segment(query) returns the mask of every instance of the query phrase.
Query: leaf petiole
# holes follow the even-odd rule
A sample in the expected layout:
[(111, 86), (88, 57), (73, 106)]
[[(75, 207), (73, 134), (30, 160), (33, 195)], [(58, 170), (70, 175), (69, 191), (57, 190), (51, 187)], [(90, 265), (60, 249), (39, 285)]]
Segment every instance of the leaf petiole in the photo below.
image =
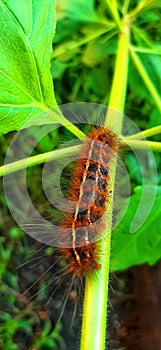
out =
[(144, 137), (148, 137), (153, 136), (157, 134), (161, 133), (161, 125), (154, 127), (143, 131), (133, 135), (126, 137), (127, 142), (129, 140), (138, 139), (142, 139)]

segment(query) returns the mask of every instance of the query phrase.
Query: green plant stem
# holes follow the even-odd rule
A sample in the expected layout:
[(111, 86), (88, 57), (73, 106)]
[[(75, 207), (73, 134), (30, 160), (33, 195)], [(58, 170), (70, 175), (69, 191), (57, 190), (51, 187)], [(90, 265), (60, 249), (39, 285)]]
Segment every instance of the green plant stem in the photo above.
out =
[[(76, 146), (69, 147), (65, 148), (60, 149), (62, 150), (57, 150), (49, 152), (26, 158), (4, 165), (0, 167), (0, 177), (27, 168), (25, 167), (30, 167), (45, 163), (46, 161), (50, 161), (58, 159), (63, 158), (70, 155), (77, 154), (80, 150), (82, 145), (78, 145)], [(124, 148), (132, 146), (132, 149), (138, 148), (146, 150), (147, 148), (151, 147), (151, 150), (155, 152), (161, 152), (161, 143), (159, 142), (147, 141), (142, 140), (138, 141), (138, 140), (133, 138), (134, 134), (130, 137), (124, 138), (121, 142), (121, 146), (125, 147)], [(136, 136), (141, 134), (141, 133), (134, 135)], [(141, 136), (137, 138), (141, 138)], [(143, 135), (144, 131), (142, 134)]]
[(106, 0), (107, 5), (115, 22), (118, 27), (118, 28), (121, 32), (121, 23), (117, 7), (117, 3), (116, 0)]
[(124, 0), (123, 6), (122, 9), (122, 14), (125, 15), (127, 14), (129, 5), (130, 4), (130, 0)]
[(149, 150), (149, 148), (154, 152), (161, 152), (161, 142), (148, 141), (138, 140), (127, 140), (127, 143), (125, 140), (125, 143), (121, 144), (124, 146), (122, 147), (127, 147), (127, 146), (132, 148), (132, 150), (135, 149), (145, 150)]
[[(95, 272), (93, 276), (87, 276), (86, 281), (83, 317), (81, 342), (81, 350), (102, 350), (105, 348), (106, 334), (107, 303), (108, 297), (109, 266), (110, 260), (111, 233), (112, 219), (112, 211), (113, 203), (112, 200), (108, 208), (109, 226), (105, 231), (105, 238), (99, 241), (101, 270)], [(114, 110), (118, 110), (114, 113), (110, 113), (110, 108), (108, 111), (106, 121), (106, 126), (113, 124), (113, 118), (115, 114), (115, 122), (117, 122), (117, 131), (121, 132), (122, 126), (123, 111), (124, 107), (127, 84), (128, 60), (129, 29), (129, 23), (127, 17), (125, 17), (122, 23), (122, 31), (119, 36), (118, 48), (117, 53), (116, 60), (109, 105)], [(111, 184), (112, 184), (111, 188), (113, 193), (116, 167), (116, 161), (114, 161), (110, 170)]]
[(137, 54), (133, 51), (132, 47), (130, 45), (130, 51), (131, 57), (141, 77), (150, 93), (155, 103), (159, 110), (160, 112), (161, 110), (161, 99), (152, 81), (146, 71), (140, 59)]
[(145, 137), (148, 137), (153, 136), (157, 134), (161, 133), (161, 125), (154, 127), (138, 133), (127, 137), (126, 138), (127, 142), (129, 140), (135, 139), (135, 140), (137, 139), (141, 139)]
[(135, 17), (139, 14), (144, 12), (143, 11), (147, 10), (148, 7), (152, 5), (155, 1), (156, 0), (147, 0), (143, 1), (140, 1), (136, 7), (129, 13), (130, 17)]
[(149, 46), (152, 50), (154, 46), (154, 43), (153, 42), (147, 33), (144, 33), (146, 32), (142, 29), (133, 24), (132, 29), (132, 31), (137, 41), (138, 41), (138, 37), (139, 38), (147, 45), (148, 48)]
[[(46, 113), (46, 118), (48, 121), (48, 123), (57, 123), (64, 126), (71, 132), (76, 136), (81, 139), (83, 139), (87, 136), (84, 133), (73, 124), (64, 117), (61, 111), (58, 106), (53, 108), (54, 109), (49, 109), (47, 106), (42, 103), (35, 101), (36, 106)], [(25, 125), (24, 126), (25, 128)]]
[(62, 158), (73, 154), (78, 152), (80, 148), (80, 146), (76, 145), (78, 146), (75, 146), (64, 148), (50, 152), (48, 152), (34, 156), (26, 158), (7, 164), (0, 167), (0, 176), (3, 176), (26, 168), (27, 167), (31, 167), (40, 164), (47, 162), (45, 161), (50, 161)]
[[(76, 41), (70, 41), (62, 45), (58, 46), (58, 48), (56, 48), (52, 54), (52, 58), (55, 58), (66, 53), (67, 52), (69, 52), (69, 50), (73, 50), (95, 39), (108, 32), (113, 30), (115, 27), (115, 25), (113, 23), (107, 22), (106, 26), (105, 26), (99, 30), (95, 31), (91, 34), (80, 39)], [(113, 31), (111, 34), (112, 36), (115, 35), (115, 30), (113, 34)]]
[[(117, 52), (118, 52), (116, 59), (114, 75), (112, 85), (110, 97), (108, 106), (115, 111), (116, 110), (120, 112), (118, 113), (123, 113), (125, 102), (126, 93), (127, 85), (128, 63), (129, 55), (128, 56), (129, 36), (129, 21), (128, 16), (125, 16), (123, 21), (122, 24), (122, 30), (119, 36), (118, 48)], [(110, 121), (115, 128), (117, 124), (118, 125), (118, 133), (120, 133), (122, 125), (122, 121), (118, 124), (118, 114), (113, 112), (110, 118), (109, 116), (109, 112), (108, 110), (106, 124), (109, 125), (109, 117)]]
[(161, 47), (157, 47), (157, 48), (155, 47), (152, 49), (139, 46), (130, 45), (131, 48), (133, 52), (138, 52), (148, 54), (161, 55)]

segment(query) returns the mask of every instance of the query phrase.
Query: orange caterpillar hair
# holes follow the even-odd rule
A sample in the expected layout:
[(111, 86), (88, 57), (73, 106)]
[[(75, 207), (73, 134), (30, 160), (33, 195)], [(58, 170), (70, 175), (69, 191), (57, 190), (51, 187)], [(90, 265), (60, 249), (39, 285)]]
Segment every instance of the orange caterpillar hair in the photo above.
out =
[(115, 152), (118, 152), (119, 146), (118, 138), (114, 132), (101, 126), (98, 128), (94, 127), (88, 135), (88, 137), (84, 142), (73, 174), (73, 178), (71, 182), (71, 186), (69, 190), (69, 199), (74, 203), (73, 205), (69, 204), (70, 212), (66, 214), (64, 221), (61, 226), (69, 229), (68, 234), (68, 238), (64, 236), (67, 240), (71, 242), (71, 248), (61, 248), (60, 252), (62, 256), (66, 261), (67, 270), (75, 277), (81, 278), (96, 269), (102, 268), (98, 261), (98, 247), (95, 242), (104, 226), (103, 220), (102, 222), (101, 219), (106, 210), (106, 204), (109, 200), (110, 192), (110, 177), (109, 172), (111, 161)]

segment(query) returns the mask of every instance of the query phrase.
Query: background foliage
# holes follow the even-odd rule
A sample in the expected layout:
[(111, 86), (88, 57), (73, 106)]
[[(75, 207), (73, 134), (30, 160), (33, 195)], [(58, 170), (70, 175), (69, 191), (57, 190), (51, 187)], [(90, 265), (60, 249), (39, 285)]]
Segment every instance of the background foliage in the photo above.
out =
[[(79, 101), (96, 102), (107, 105), (109, 97), (114, 67), (114, 63), (117, 46), (117, 30), (115, 26), (106, 0), (100, 1), (91, 0), (87, 1), (76, 0), (68, 1), (59, 0), (57, 7), (57, 28), (53, 43), (53, 50), (51, 54), (51, 42), (53, 38), (55, 29), (55, 20), (54, 1), (43, 2), (29, 1), (10, 1), (2, 0), (0, 4), (1, 21), (3, 21), (3, 30), (0, 34), (0, 70), (1, 74), (0, 95), (0, 140), (1, 148), (0, 161), (2, 165), (6, 151), (14, 134), (14, 130), (19, 130), (26, 122), (28, 126), (37, 123), (37, 113), (44, 112), (56, 104), (55, 96), (58, 104)], [(27, 267), (22, 268), (19, 272), (16, 268), (24, 261), (32, 258), (34, 250), (41, 249), (38, 245), (23, 234), (16, 226), (7, 208), (3, 193), (0, 198), (1, 205), (0, 222), (1, 237), (0, 242), (1, 313), (0, 320), (1, 324), (0, 349), (14, 350), (19, 349), (64, 349), (66, 345), (60, 335), (60, 327), (55, 329), (53, 325), (55, 321), (49, 317), (43, 307), (51, 292), (48, 282), (52, 276), (48, 275), (25, 297), (20, 293), (34, 281), (37, 274), (41, 275), (52, 259), (53, 252), (44, 247), (42, 251), (45, 266), (43, 271), (40, 258), (35, 272)], [(146, 261), (153, 265), (160, 257), (161, 246), (160, 233), (160, 209), (161, 191), (159, 186), (155, 202), (151, 213), (147, 221), (135, 236), (128, 234), (129, 220), (138, 203), (142, 185), (136, 160), (132, 153), (127, 153), (125, 160), (130, 176), (133, 192), (128, 211), (121, 224), (114, 233), (112, 244), (112, 258), (111, 269), (116, 270), (122, 270), (134, 264), (140, 264)], [(138, 54), (145, 69), (160, 95), (161, 91), (161, 47), (160, 6), (159, 1), (151, 1), (152, 5), (138, 15), (132, 29), (132, 44), (139, 47)], [(131, 58), (129, 65), (128, 89), (125, 112), (138, 126), (142, 130), (161, 124), (161, 117), (158, 107), (152, 98)], [(40, 170), (36, 167), (29, 171), (29, 184), (34, 201), (41, 205), (42, 192), (40, 187), (36, 184), (41, 182)], [(40, 153), (51, 151), (54, 144), (59, 142), (59, 138), (70, 136), (66, 130), (62, 128), (61, 135), (54, 133), (47, 136), (39, 143), (35, 152)], [(161, 185), (161, 164), (160, 155), (155, 154), (155, 158), (158, 169), (158, 184)], [(41, 287), (45, 287), (42, 293), (37, 295), (33, 306), (29, 301), (31, 295), (38, 292)], [(131, 12), (138, 3), (143, 3), (143, 1), (131, 0), (129, 5)], [(117, 2), (120, 14), (129, 1)], [(160, 135), (155, 135), (152, 140), (160, 141)], [(55, 97), (53, 92), (52, 78), (54, 83)], [(50, 62), (51, 55), (51, 76), (49, 72)], [(52, 305), (55, 314), (57, 309)], [(36, 183), (31, 180), (37, 179)], [(128, 251), (132, 252), (129, 257)]]

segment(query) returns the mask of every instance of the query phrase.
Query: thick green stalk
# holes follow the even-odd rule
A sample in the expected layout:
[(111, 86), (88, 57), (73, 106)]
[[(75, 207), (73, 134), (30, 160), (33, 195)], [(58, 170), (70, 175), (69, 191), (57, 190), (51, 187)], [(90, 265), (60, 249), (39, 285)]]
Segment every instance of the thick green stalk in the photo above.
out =
[[(106, 332), (107, 306), (109, 273), (110, 254), (111, 236), (110, 229), (106, 230), (106, 234), (104, 239), (99, 242), (100, 256), (101, 270), (95, 272), (94, 275), (86, 278), (86, 283), (84, 305), (82, 330), (81, 345), (81, 350), (105, 350)], [(122, 23), (122, 30), (119, 36), (118, 48), (117, 52), (115, 68), (109, 104), (109, 107), (117, 112), (112, 114), (110, 110), (108, 112), (106, 122), (106, 126), (110, 125), (117, 125), (117, 132), (121, 132), (122, 124), (122, 114), (124, 107), (127, 84), (128, 62), (129, 29), (128, 17), (125, 17)], [(111, 169), (111, 182), (114, 184), (116, 166), (116, 162), (114, 162)], [(112, 227), (112, 207), (113, 203), (111, 202), (110, 208), (108, 209), (109, 219), (109, 226)]]
[[(117, 54), (115, 66), (115, 70), (112, 85), (109, 103), (109, 108), (119, 111), (121, 113), (123, 113), (124, 109), (126, 93), (127, 82), (128, 68), (128, 54), (129, 48), (128, 50), (129, 44), (129, 20), (128, 16), (125, 16), (123, 21), (122, 24), (122, 31), (119, 35), (119, 38)], [(113, 113), (113, 111), (110, 117), (110, 110), (107, 115), (107, 123), (106, 121), (107, 127), (111, 122), (115, 129), (118, 124), (117, 132), (121, 132), (122, 125), (121, 114), (119, 120), (118, 119), (119, 114), (117, 113)]]

